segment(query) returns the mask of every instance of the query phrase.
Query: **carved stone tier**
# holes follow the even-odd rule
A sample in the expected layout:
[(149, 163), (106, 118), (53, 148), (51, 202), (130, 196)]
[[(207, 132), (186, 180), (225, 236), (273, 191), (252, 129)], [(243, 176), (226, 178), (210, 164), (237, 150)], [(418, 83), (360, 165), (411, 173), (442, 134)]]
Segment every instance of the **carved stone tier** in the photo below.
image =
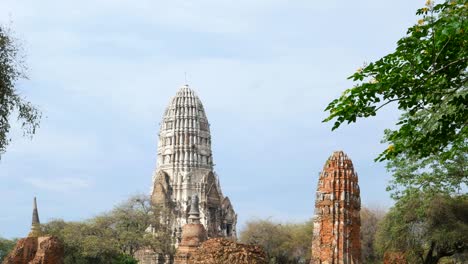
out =
[(218, 178), (213, 169), (213, 160), (211, 146), (210, 126), (207, 119), (204, 108), (200, 100), (193, 90), (184, 84), (178, 91), (175, 97), (171, 99), (169, 105), (166, 109), (160, 126), (157, 162), (157, 168), (153, 174), (152, 200), (154, 204), (162, 205), (170, 212), (172, 227), (175, 239), (176, 245), (181, 242), (182, 227), (189, 222), (188, 216), (192, 195), (197, 195), (200, 200), (200, 223), (205, 227), (208, 237), (223, 237), (236, 238), (236, 228), (237, 216), (228, 198), (223, 195)]

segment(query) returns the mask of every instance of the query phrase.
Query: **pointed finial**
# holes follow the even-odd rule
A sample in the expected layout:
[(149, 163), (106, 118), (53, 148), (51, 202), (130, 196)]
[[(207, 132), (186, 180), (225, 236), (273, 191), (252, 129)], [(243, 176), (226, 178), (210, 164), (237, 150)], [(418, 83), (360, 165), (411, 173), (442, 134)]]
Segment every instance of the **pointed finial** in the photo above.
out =
[(32, 223), (31, 230), (28, 236), (31, 237), (38, 237), (42, 235), (41, 229), (40, 227), (40, 223), (37, 205), (37, 201), (35, 196), (33, 202), (33, 206)]
[(192, 197), (191, 202), (191, 206), (189, 214), (189, 222), (195, 224), (200, 223), (200, 219), (199, 204), (199, 199), (197, 195), (195, 193)]
[(185, 85), (188, 85), (187, 80), (187, 72), (184, 72)]
[(36, 224), (40, 224), (39, 216), (38, 213), (37, 202), (36, 197), (34, 197), (33, 206), (32, 225)]

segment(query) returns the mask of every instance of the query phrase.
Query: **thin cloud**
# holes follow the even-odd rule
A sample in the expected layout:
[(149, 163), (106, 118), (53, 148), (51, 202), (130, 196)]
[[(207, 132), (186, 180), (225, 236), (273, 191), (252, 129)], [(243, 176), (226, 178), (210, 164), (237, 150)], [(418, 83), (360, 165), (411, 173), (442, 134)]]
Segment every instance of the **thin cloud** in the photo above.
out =
[(29, 177), (22, 180), (26, 183), (31, 185), (36, 188), (44, 190), (58, 192), (63, 193), (74, 192), (89, 188), (92, 186), (91, 181), (81, 178), (70, 177), (60, 178), (42, 178), (34, 177), (36, 178)]

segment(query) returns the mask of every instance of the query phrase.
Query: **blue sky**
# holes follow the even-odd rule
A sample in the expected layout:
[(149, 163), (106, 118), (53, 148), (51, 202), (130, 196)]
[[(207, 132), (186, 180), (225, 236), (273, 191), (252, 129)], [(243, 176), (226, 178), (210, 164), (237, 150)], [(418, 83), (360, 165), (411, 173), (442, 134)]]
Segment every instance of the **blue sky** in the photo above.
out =
[(87, 219), (111, 208), (134, 193), (149, 193), (152, 173), (155, 168), (158, 124), (170, 99), (184, 82), (184, 71), (190, 85), (198, 94), (204, 104), (211, 127), (215, 166), (225, 195), (229, 196), (238, 214), (240, 230), (247, 219), (268, 217), (280, 221), (302, 221), (312, 217), (318, 173), (333, 150), (344, 150), (351, 158), (359, 175), (363, 205), (387, 207), (393, 203), (384, 189), (390, 176), (381, 163), (377, 164), (372, 161), (385, 146), (380, 144), (384, 129), (393, 126), (399, 113), (394, 108), (385, 109), (377, 116), (331, 132), (331, 124), (322, 124), (325, 105), (353, 84), (345, 79), (364, 63), (377, 59), (393, 51), (397, 41), (417, 19), (414, 13), (425, 2), (404, 0), (308, 1), (263, 0), (211, 1), (98, 0), (66, 1), (1, 0), (0, 5), (0, 23), (11, 27), (25, 50), (29, 79), (17, 83), (21, 93), (43, 111), (42, 126), (32, 139), (22, 137), (16, 124), (12, 133), (13, 141), (0, 162), (0, 236), (9, 238), (26, 236), (30, 226), (33, 196), (37, 196), (41, 222), (59, 218), (71, 221)]

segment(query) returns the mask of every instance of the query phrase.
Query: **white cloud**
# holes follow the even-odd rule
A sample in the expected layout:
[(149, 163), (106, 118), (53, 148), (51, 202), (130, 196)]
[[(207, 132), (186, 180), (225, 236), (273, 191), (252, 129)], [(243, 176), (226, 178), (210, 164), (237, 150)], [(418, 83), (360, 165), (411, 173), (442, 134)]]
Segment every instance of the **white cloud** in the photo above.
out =
[(41, 119), (41, 126), (33, 137), (32, 139), (21, 137), (17, 128), (12, 131), (15, 136), (6, 153), (6, 159), (10, 156), (23, 157), (26, 153), (31, 156), (40, 157), (54, 157), (55, 160), (62, 162), (66, 160), (71, 161), (79, 159), (86, 159), (90, 160), (102, 153), (100, 149), (97, 136), (82, 131), (80, 132), (74, 131), (65, 127), (61, 128), (54, 126), (54, 124), (57, 120), (50, 120), (47, 118)]
[(87, 180), (83, 178), (73, 177), (65, 177), (47, 178), (37, 177), (31, 178), (33, 177), (28, 177), (22, 180), (36, 188), (44, 190), (58, 192), (63, 193), (74, 192), (79, 191), (83, 189), (86, 189), (92, 186), (91, 181)]

